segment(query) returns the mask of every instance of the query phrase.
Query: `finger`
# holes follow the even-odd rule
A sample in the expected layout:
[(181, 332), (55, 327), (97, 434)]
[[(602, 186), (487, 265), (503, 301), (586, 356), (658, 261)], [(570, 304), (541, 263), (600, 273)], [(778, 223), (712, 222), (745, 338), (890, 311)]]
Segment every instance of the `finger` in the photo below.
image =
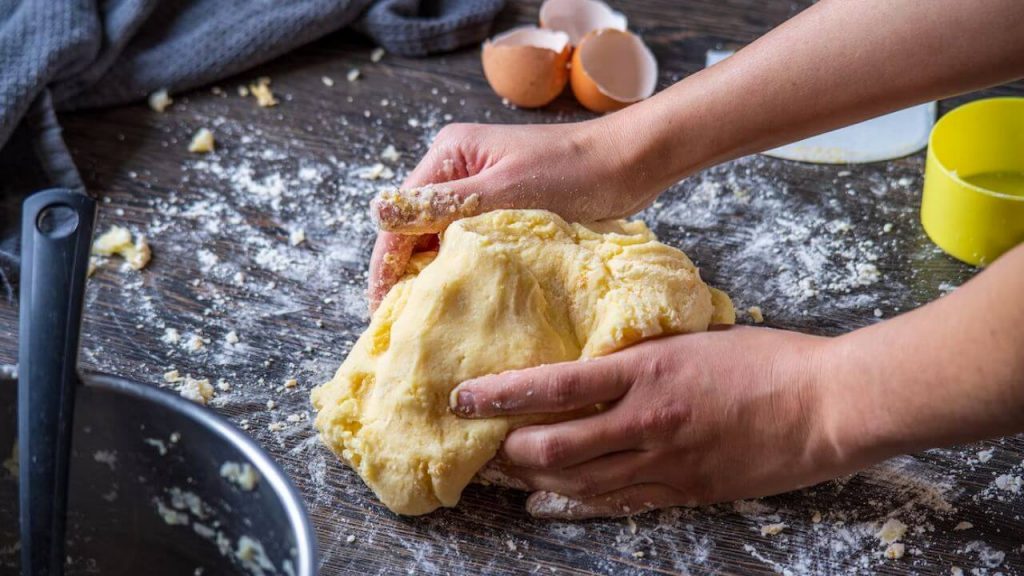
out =
[(369, 285), (368, 294), (371, 313), (375, 311), (381, 302), (390, 290), (403, 276), (410, 258), (419, 240), (418, 236), (407, 236), (394, 234), (386, 232), (380, 232), (377, 237), (371, 257), (369, 271)]
[(524, 481), (519, 478), (515, 475), (514, 468), (506, 463), (496, 460), (492, 460), (477, 472), (476, 479), (479, 482), (486, 485), (494, 485), (522, 491), (530, 491), (531, 487)]
[(627, 426), (616, 410), (553, 424), (527, 426), (514, 431), (506, 438), (501, 452), (507, 461), (514, 465), (538, 469), (564, 469), (608, 454), (636, 449), (643, 440), (638, 428)]
[(561, 470), (544, 470), (521, 467), (505, 464), (499, 465), (503, 477), (513, 479), (533, 490), (552, 492), (575, 498), (584, 498), (613, 492), (633, 485), (652, 481), (653, 471), (651, 465), (654, 457), (650, 452), (636, 451), (628, 451), (608, 455)]
[(642, 484), (632, 486), (607, 494), (581, 499), (570, 498), (553, 492), (536, 492), (527, 499), (526, 508), (532, 517), (572, 520), (629, 516), (667, 507), (687, 505), (681, 493), (668, 486), (660, 484)]
[(628, 391), (634, 378), (621, 367), (622, 361), (614, 355), (605, 358), (560, 363), (476, 378), (462, 383), (453, 390), (450, 396), (450, 406), (457, 415), (469, 418), (567, 412), (618, 399)]
[(371, 201), (371, 214), (380, 229), (403, 234), (418, 234), (439, 233), (456, 220), (505, 206), (498, 204), (496, 195), (478, 193), (488, 189), (486, 180), (479, 175), (460, 180), (423, 186), (384, 190)]

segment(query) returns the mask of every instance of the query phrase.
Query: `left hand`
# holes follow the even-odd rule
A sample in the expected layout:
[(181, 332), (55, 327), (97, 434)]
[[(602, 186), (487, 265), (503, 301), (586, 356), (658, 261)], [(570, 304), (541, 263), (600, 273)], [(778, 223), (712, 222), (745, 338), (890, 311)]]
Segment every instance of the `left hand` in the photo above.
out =
[(452, 409), (460, 416), (472, 418), (534, 414), (558, 414), (602, 404), (605, 410), (583, 418), (520, 428), (509, 434), (495, 462), (500, 471), (535, 491), (526, 504), (533, 516), (567, 518), (629, 515), (653, 509), (680, 505), (691, 506), (780, 493), (834, 478), (861, 464), (835, 446), (817, 386), (822, 351), (830, 339), (762, 328), (736, 327), (724, 330), (670, 337), (647, 342), (599, 359), (557, 364), (487, 376), (462, 383), (452, 393)]

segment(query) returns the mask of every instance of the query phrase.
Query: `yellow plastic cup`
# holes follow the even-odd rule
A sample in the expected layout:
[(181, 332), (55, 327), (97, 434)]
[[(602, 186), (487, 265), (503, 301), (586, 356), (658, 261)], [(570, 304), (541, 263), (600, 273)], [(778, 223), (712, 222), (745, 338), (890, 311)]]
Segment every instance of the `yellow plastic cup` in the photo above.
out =
[(927, 155), (921, 213), (924, 229), (933, 242), (953, 257), (972, 265), (981, 266), (988, 264), (1024, 240), (1024, 98), (993, 98), (972, 102), (959, 107), (943, 116), (932, 129)]

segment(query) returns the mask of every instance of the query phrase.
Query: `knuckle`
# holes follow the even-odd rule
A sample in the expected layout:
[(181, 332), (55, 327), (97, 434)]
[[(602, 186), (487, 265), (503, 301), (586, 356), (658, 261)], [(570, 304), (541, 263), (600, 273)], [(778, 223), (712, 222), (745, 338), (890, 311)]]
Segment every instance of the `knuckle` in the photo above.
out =
[(564, 441), (556, 435), (544, 434), (537, 439), (536, 443), (535, 460), (535, 464), (542, 468), (560, 468), (560, 463), (564, 460), (566, 452), (566, 445)]
[(551, 402), (557, 407), (566, 408), (574, 406), (582, 391), (582, 385), (580, 379), (574, 375), (554, 376), (549, 386)]
[(473, 129), (473, 125), (466, 123), (453, 123), (445, 126), (439, 131), (436, 139), (439, 141), (455, 140), (456, 141), (461, 140), (469, 136)]
[(635, 421), (636, 430), (641, 438), (645, 440), (662, 440), (673, 437), (680, 427), (684, 424), (685, 418), (680, 411), (671, 406), (653, 406), (639, 414)]

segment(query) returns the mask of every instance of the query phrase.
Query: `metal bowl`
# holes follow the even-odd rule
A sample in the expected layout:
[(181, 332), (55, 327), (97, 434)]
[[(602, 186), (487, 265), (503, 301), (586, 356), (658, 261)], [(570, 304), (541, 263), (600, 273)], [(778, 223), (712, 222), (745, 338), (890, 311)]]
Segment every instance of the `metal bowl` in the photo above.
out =
[[(253, 440), (211, 411), (164, 390), (109, 375), (85, 375), (77, 389), (70, 470), (67, 533), (67, 574), (178, 576), (232, 574), (314, 576), (317, 556), (315, 538), (301, 497), (283, 472)], [(16, 477), (0, 467), (0, 573), (18, 573), (18, 486)], [(17, 381), (5, 377), (0, 380), (0, 462), (8, 458), (16, 437)], [(232, 476), (232, 465), (221, 471), (225, 463), (249, 464), (259, 478), (252, 487)]]

